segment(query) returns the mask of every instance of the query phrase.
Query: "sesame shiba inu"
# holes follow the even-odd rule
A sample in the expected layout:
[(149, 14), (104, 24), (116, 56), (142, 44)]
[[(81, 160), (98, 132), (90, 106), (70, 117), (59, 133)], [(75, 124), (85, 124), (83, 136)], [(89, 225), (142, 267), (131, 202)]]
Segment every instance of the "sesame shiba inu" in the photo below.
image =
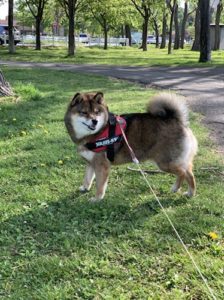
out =
[(77, 144), (80, 155), (86, 160), (87, 164), (84, 180), (80, 190), (84, 192), (89, 191), (95, 177), (96, 179), (96, 194), (92, 201), (100, 200), (104, 198), (108, 180), (109, 173), (111, 165), (132, 162), (128, 148), (123, 139), (119, 126), (121, 126), (125, 132), (129, 143), (139, 161), (152, 160), (156, 163), (161, 170), (176, 175), (176, 181), (172, 188), (172, 192), (177, 192), (185, 179), (189, 187), (186, 195), (190, 197), (194, 195), (196, 190), (195, 179), (192, 171), (193, 163), (193, 159), (197, 151), (197, 141), (191, 130), (188, 126), (188, 110), (182, 99), (173, 94), (166, 93), (162, 93), (154, 97), (149, 103), (145, 113), (134, 113), (115, 116), (110, 113), (104, 99), (103, 93), (100, 92), (96, 93), (78, 93), (74, 96), (69, 105), (65, 117), (65, 124), (72, 141)]

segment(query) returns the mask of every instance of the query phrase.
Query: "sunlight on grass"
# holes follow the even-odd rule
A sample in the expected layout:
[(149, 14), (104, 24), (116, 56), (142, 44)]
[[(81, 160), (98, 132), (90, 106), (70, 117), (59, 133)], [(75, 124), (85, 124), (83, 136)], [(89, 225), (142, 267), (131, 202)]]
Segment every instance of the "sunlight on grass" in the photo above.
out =
[[(84, 163), (77, 153), (66, 132), (63, 121), (64, 114), (69, 101), (73, 94), (79, 91), (103, 91), (110, 110), (117, 113), (144, 111), (146, 103), (156, 91), (144, 88), (138, 85), (98, 76), (91, 76), (72, 73), (37, 69), (25, 69), (3, 68), (4, 75), (14, 88), (18, 98), (4, 98), (0, 103), (1, 126), (0, 131), (0, 191), (1, 195), (0, 214), (1, 219), (0, 232), (0, 299), (37, 299), (41, 300), (90, 299), (209, 299), (208, 293), (157, 204), (138, 173), (127, 170), (127, 166), (114, 167), (111, 173), (108, 190), (105, 200), (100, 203), (94, 204), (87, 202), (91, 195), (81, 194), (77, 191), (83, 178)], [(199, 124), (200, 116), (191, 113), (191, 126), (199, 141), (199, 152), (195, 161), (195, 171), (198, 189), (197, 197), (188, 199), (180, 194), (174, 195), (169, 191), (174, 179), (171, 175), (161, 174), (147, 176), (150, 182), (180, 234), (190, 250), (219, 300), (223, 298), (223, 262), (224, 246), (223, 233), (224, 229), (223, 216), (224, 203), (223, 184), (223, 166), (208, 137), (208, 132)], [(144, 163), (142, 169), (156, 169), (151, 163)], [(216, 233), (217, 239), (211, 239), (211, 233)]]
[(21, 47), (17, 47), (16, 54), (10, 55), (6, 47), (0, 47), (0, 54), (1, 60), (23, 61), (38, 62), (57, 62), (70, 63), (85, 64), (83, 63), (92, 64), (126, 65), (133, 66), (169, 66), (180, 65), (199, 66), (224, 65), (224, 51), (222, 50), (212, 52), (212, 62), (201, 64), (198, 63), (199, 57), (199, 52), (193, 51), (190, 50), (190, 46), (186, 46), (186, 49), (173, 50), (173, 54), (169, 55), (167, 53), (167, 49), (157, 49), (154, 45), (150, 45), (147, 52), (143, 52), (142, 50), (135, 47), (112, 47), (107, 50), (97, 47), (81, 47), (77, 48), (75, 57), (67, 57), (67, 48), (53, 47), (44, 48), (40, 51), (37, 51), (31, 48)]

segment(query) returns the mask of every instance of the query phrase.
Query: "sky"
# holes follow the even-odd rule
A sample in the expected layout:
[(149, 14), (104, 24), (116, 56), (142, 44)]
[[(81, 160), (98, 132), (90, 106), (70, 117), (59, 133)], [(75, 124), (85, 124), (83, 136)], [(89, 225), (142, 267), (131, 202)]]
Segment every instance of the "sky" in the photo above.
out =
[(8, 14), (8, 4), (6, 3), (2, 5), (0, 5), (0, 19), (5, 19), (5, 18)]

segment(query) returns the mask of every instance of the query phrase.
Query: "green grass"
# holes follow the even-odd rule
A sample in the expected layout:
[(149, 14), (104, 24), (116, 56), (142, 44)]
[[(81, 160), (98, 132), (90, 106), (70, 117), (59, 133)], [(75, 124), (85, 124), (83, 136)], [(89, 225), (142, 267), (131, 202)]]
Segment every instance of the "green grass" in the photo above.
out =
[(222, 50), (212, 52), (212, 62), (200, 64), (198, 63), (199, 57), (199, 52), (191, 51), (189, 46), (182, 50), (174, 50), (172, 55), (167, 55), (167, 49), (157, 49), (152, 44), (147, 52), (143, 52), (142, 50), (135, 47), (112, 47), (107, 50), (103, 50), (102, 48), (94, 47), (80, 47), (77, 49), (75, 57), (67, 57), (67, 48), (55, 48), (51, 47), (42, 49), (41, 51), (37, 51), (32, 48), (27, 48), (17, 47), (16, 54), (10, 55), (6, 47), (0, 47), (0, 60), (39, 62), (57, 62), (81, 64), (85, 63), (92, 64), (126, 65), (135, 66), (171, 66), (178, 65), (201, 66), (224, 66), (224, 51)]
[[(19, 98), (0, 98), (0, 176), (1, 180), (0, 189), (1, 198), (0, 207), (0, 298), (17, 300), (126, 299), (209, 299), (208, 292), (176, 237), (154, 198), (147, 188), (139, 173), (127, 171), (127, 166), (116, 167), (112, 169), (105, 201), (95, 204), (87, 202), (94, 192), (82, 195), (78, 191), (84, 173), (84, 163), (77, 153), (66, 132), (63, 122), (64, 113), (70, 97), (77, 91), (100, 90), (104, 92), (111, 111), (120, 112), (144, 111), (145, 104), (155, 91), (125, 82), (98, 77), (57, 71), (48, 71), (37, 69), (19, 69), (3, 68), (4, 76), (11, 82)], [(224, 299), (223, 266), (224, 245), (223, 234), (224, 229), (223, 214), (224, 205), (223, 182), (223, 166), (208, 138), (208, 133), (199, 123), (200, 116), (191, 113), (191, 126), (199, 141), (199, 152), (195, 161), (195, 172), (198, 188), (197, 196), (191, 199), (170, 193), (170, 187), (174, 180), (171, 175), (163, 174), (147, 176), (154, 189), (218, 299)], [(219, 239), (213, 240), (208, 237), (208, 232), (216, 232)], [(149, 163), (144, 163), (143, 168), (155, 168)]]

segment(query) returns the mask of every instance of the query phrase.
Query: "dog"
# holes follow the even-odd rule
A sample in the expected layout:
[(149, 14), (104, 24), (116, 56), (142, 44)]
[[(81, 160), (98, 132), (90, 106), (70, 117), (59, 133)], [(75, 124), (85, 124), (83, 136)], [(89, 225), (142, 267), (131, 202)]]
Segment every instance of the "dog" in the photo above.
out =
[[(108, 180), (111, 165), (117, 165), (130, 162), (132, 161), (129, 149), (122, 135), (122, 130), (124, 131), (130, 145), (139, 161), (151, 160), (155, 162), (161, 170), (176, 175), (176, 181), (172, 187), (172, 192), (177, 192), (185, 179), (188, 185), (188, 190), (185, 194), (190, 197), (194, 196), (196, 191), (196, 185), (194, 175), (192, 170), (193, 166), (193, 159), (197, 152), (197, 141), (191, 130), (188, 126), (188, 110), (186, 105), (183, 100), (175, 94), (167, 93), (161, 93), (157, 95), (149, 102), (145, 113), (134, 113), (117, 116), (111, 115), (105, 102), (103, 92), (95, 93), (79, 93), (75, 94), (68, 106), (64, 119), (66, 128), (72, 140), (77, 146), (78, 152), (87, 162), (86, 170), (83, 182), (80, 188), (81, 193), (89, 191), (92, 185), (94, 178), (96, 178), (96, 194), (92, 201), (98, 201), (104, 198)], [(119, 130), (119, 126), (124, 128)]]

